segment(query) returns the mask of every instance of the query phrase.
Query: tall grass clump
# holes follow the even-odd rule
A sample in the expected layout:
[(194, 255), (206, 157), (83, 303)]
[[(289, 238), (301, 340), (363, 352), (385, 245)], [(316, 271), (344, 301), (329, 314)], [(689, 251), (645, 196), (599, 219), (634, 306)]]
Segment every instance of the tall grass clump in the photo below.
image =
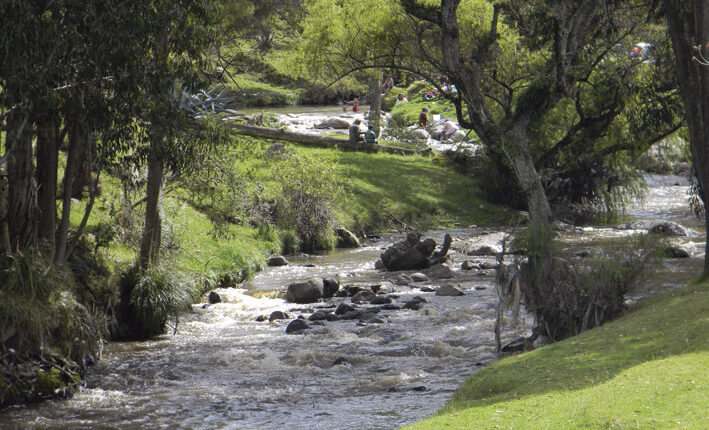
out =
[(175, 318), (175, 331), (177, 327), (178, 317), (181, 312), (189, 310), (194, 286), (166, 266), (152, 266), (145, 269), (131, 268), (121, 274), (119, 283), (121, 299), (119, 314), (119, 324), (114, 334), (119, 339), (143, 340), (165, 333), (169, 318)]

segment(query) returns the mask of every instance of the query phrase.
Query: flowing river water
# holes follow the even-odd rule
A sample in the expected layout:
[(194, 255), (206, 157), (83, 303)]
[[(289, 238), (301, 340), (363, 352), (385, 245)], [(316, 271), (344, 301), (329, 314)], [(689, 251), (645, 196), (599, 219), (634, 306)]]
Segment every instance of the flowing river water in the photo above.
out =
[[(494, 229), (468, 228), (449, 232), (455, 239), (448, 264), (454, 278), (440, 279), (429, 273), (431, 280), (397, 285), (399, 274), (376, 271), (373, 265), (383, 249), (401, 237), (383, 237), (355, 250), (340, 250), (321, 255), (289, 257), (289, 266), (267, 268), (242, 288), (216, 290), (225, 301), (210, 306), (194, 305), (192, 312), (181, 317), (178, 331), (148, 342), (114, 343), (107, 345), (101, 361), (87, 370), (85, 387), (71, 399), (11, 408), (0, 413), (0, 429), (142, 429), (146, 428), (233, 429), (391, 429), (417, 421), (438, 411), (466, 376), (497, 359), (493, 332), (497, 299), (494, 286), (494, 256), (467, 256), (465, 244), (497, 244), (504, 234)], [(269, 292), (283, 291), (288, 283), (312, 277), (336, 277), (342, 285), (380, 285), (398, 307), (417, 295), (427, 300), (420, 309), (381, 309), (373, 321), (345, 320), (324, 322), (301, 334), (285, 334), (287, 323), (299, 315), (307, 317), (316, 309), (332, 310), (341, 302), (350, 303), (350, 298), (335, 298), (313, 305), (293, 305)], [(592, 227), (576, 228), (564, 234), (565, 240), (580, 247), (594, 238), (629, 234), (660, 220), (673, 220), (700, 230), (702, 221), (691, 218), (686, 201), (687, 180), (676, 176), (646, 176), (651, 189), (645, 202), (628, 209), (632, 228)], [(673, 240), (690, 251), (691, 258), (663, 261), (660, 275), (654, 277), (639, 295), (679, 286), (699, 273), (703, 259), (703, 233)], [(435, 295), (432, 290), (446, 283), (459, 287), (466, 295), (453, 297)], [(529, 322), (522, 318), (518, 328), (507, 327), (502, 336), (507, 340), (527, 334)], [(256, 317), (276, 311), (286, 311), (291, 319), (257, 322)], [(445, 231), (424, 234), (441, 244)], [(464, 260), (472, 261), (474, 270), (461, 270)]]

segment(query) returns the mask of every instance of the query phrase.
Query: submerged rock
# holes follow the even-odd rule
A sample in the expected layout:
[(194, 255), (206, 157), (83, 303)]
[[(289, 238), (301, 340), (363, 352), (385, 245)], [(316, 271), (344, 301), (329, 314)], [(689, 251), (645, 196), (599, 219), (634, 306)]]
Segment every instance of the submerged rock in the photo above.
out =
[(650, 233), (667, 235), (670, 236), (689, 236), (693, 231), (675, 222), (669, 221), (664, 221), (659, 223), (648, 229)]
[(677, 246), (670, 246), (666, 248), (665, 249), (665, 255), (669, 258), (674, 258), (678, 259), (683, 258), (689, 258), (690, 256), (689, 252), (685, 249)]

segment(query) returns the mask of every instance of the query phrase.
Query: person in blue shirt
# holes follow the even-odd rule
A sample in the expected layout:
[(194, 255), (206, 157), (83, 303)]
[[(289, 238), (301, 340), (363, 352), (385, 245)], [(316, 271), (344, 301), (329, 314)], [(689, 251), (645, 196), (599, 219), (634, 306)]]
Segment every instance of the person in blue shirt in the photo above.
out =
[(377, 137), (376, 133), (374, 130), (372, 125), (369, 125), (367, 131), (364, 136), (364, 141), (369, 144), (373, 144), (377, 143), (376, 139)]

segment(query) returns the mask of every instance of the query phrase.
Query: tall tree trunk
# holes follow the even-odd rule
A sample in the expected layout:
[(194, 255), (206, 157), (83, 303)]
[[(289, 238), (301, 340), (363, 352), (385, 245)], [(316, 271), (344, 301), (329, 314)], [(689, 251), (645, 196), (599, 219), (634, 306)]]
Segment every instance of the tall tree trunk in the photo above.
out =
[(37, 198), (36, 182), (34, 176), (32, 146), (32, 131), (26, 114), (12, 114), (8, 120), (8, 126), (6, 140), (6, 149), (9, 155), (7, 163), (8, 195), (7, 221), (9, 238), (11, 251), (16, 251), (33, 243), (36, 238), (36, 224)]
[[(709, 51), (705, 44), (709, 42), (709, 5), (706, 1), (664, 0), (665, 9), (674, 51), (676, 67), (680, 91), (686, 114), (686, 120), (689, 131), (693, 165), (702, 191), (701, 197), (706, 209), (709, 196), (709, 66), (702, 65), (693, 59), (697, 54), (693, 49), (693, 45), (699, 44), (705, 57)], [(705, 243), (704, 275), (709, 274), (709, 216), (705, 213), (707, 232)]]
[(377, 72), (376, 76), (370, 80), (369, 87), (370, 106), (369, 119), (369, 125), (371, 125), (378, 137), (380, 132), (382, 96), (381, 91), (381, 73)]
[(63, 182), (62, 209), (62, 214), (56, 238), (56, 244), (55, 263), (62, 264), (65, 260), (70, 222), (71, 208), (74, 180), (79, 169), (80, 154), (84, 150), (86, 138), (86, 128), (80, 119), (73, 119), (73, 123), (69, 132), (69, 146)]
[(57, 215), (56, 205), (58, 152), (59, 124), (56, 116), (51, 114), (41, 120), (41, 124), (37, 124), (38, 129), (37, 148), (37, 169), (39, 216), (38, 237), (39, 247), (42, 254), (50, 260), (54, 257), (56, 243), (55, 239)]
[(151, 153), (148, 163), (148, 170), (146, 200), (145, 215), (145, 221), (141, 243), (140, 252), (140, 258), (139, 262), (141, 267), (146, 268), (152, 264), (157, 262), (159, 257), (161, 240), (161, 198), (164, 166), (162, 160), (159, 155), (159, 142), (158, 138), (154, 137), (151, 143)]

